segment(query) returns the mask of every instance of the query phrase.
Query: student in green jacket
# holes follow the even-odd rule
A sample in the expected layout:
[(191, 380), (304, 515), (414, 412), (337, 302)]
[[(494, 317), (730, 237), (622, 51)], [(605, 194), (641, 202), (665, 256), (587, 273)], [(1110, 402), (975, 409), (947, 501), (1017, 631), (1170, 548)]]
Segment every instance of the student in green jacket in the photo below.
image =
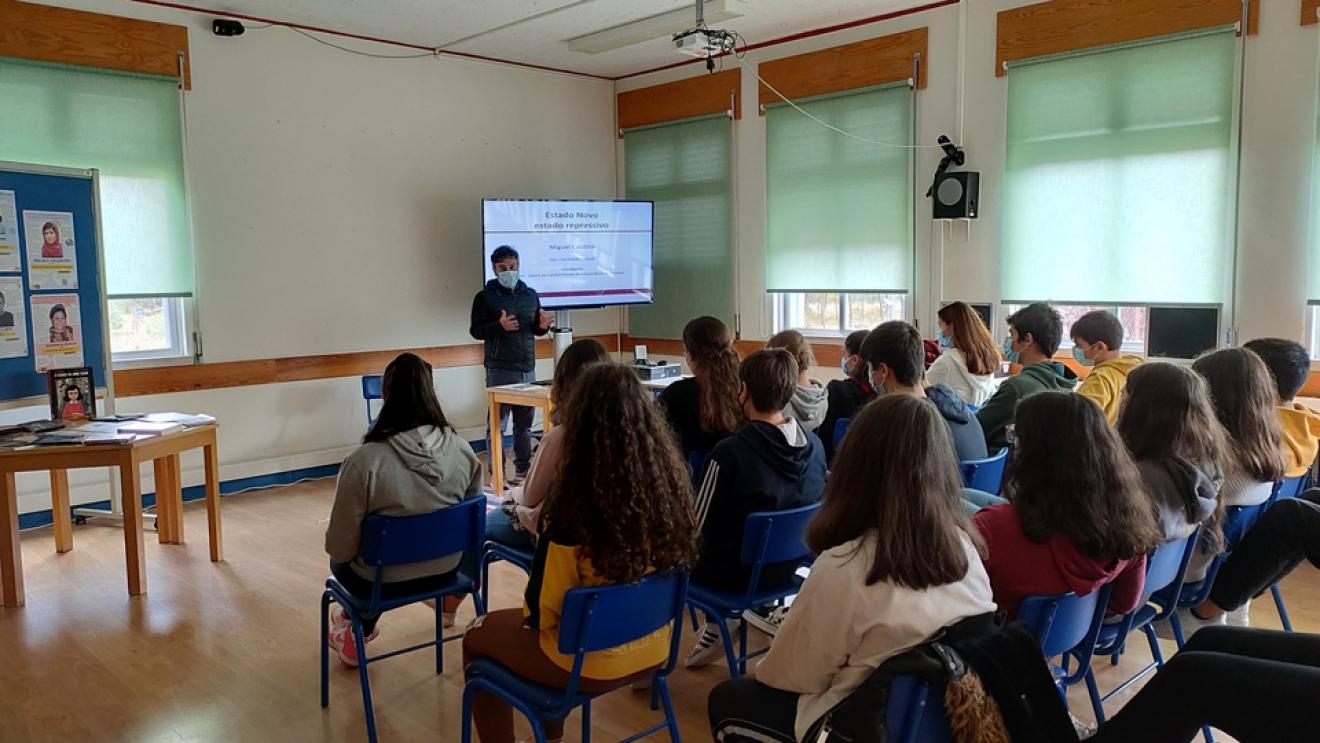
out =
[(1063, 364), (1051, 359), (1060, 346), (1063, 331), (1062, 316), (1047, 303), (1034, 303), (1007, 317), (1010, 333), (1003, 343), (1004, 359), (1022, 366), (1020, 373), (1004, 382), (977, 414), (987, 440), (987, 447), (991, 453), (1008, 446), (1008, 430), (1015, 420), (1015, 410), (1018, 402), (1031, 394), (1049, 390), (1071, 391), (1076, 383), (1076, 375)]

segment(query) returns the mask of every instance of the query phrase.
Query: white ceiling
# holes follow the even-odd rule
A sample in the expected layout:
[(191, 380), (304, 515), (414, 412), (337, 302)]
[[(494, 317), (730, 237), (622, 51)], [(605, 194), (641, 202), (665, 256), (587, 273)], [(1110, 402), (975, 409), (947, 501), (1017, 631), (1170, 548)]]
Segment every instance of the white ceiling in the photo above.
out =
[[(196, 2), (220, 14), (233, 13), (395, 41), (609, 77), (618, 77), (681, 60), (670, 49), (667, 37), (596, 55), (573, 52), (565, 40), (679, 8), (694, 8), (692, 0), (208, 0)], [(749, 44), (928, 4), (931, 0), (749, 0), (750, 11), (741, 18), (710, 25), (738, 31)]]

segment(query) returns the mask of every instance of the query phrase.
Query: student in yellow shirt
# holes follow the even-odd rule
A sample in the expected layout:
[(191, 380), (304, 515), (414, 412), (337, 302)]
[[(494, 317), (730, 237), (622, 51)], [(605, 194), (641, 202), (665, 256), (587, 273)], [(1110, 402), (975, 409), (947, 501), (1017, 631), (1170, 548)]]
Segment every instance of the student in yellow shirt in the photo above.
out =
[(1283, 431), (1283, 447), (1285, 458), (1285, 477), (1298, 477), (1308, 471), (1320, 451), (1320, 416), (1309, 408), (1294, 401), (1306, 383), (1310, 372), (1311, 358), (1303, 346), (1293, 341), (1279, 338), (1261, 338), (1246, 343), (1245, 348), (1253, 352), (1265, 362), (1276, 384), (1279, 397), (1278, 413)]
[(1144, 360), (1140, 357), (1122, 355), (1121, 348), (1124, 336), (1124, 329), (1118, 318), (1108, 311), (1096, 310), (1085, 314), (1072, 325), (1069, 334), (1074, 343), (1073, 356), (1078, 363), (1093, 368), (1075, 392), (1093, 401), (1099, 405), (1111, 424), (1116, 422), (1122, 397), (1128, 374)]
[[(607, 362), (589, 366), (579, 377), (562, 412), (563, 456), (541, 516), (541, 530), (523, 608), (492, 611), (475, 621), (462, 640), (465, 663), (478, 656), (491, 658), (534, 684), (564, 689), (571, 677), (574, 657), (558, 653), (558, 633), (565, 594), (576, 587), (630, 583), (648, 574), (687, 571), (696, 563), (698, 537), (690, 475), (668, 423), (632, 371), (621, 365)], [(668, 626), (633, 642), (586, 654), (578, 689), (585, 692), (602, 693), (647, 677), (668, 658), (672, 631)], [(514, 743), (512, 707), (493, 695), (479, 694), (474, 701), (474, 719), (482, 743)], [(549, 743), (562, 740), (563, 721), (546, 720), (545, 727)]]

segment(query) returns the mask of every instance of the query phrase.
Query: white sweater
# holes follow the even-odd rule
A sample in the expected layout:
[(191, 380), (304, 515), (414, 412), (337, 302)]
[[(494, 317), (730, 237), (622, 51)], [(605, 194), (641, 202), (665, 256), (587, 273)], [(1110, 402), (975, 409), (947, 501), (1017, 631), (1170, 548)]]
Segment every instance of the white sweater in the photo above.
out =
[(942, 384), (948, 387), (969, 405), (982, 406), (993, 395), (997, 388), (993, 375), (974, 375), (969, 372), (963, 352), (956, 348), (948, 348), (931, 366), (927, 372), (927, 380), (931, 385)]
[(868, 586), (866, 582), (874, 550), (873, 534), (826, 551), (816, 560), (792, 608), (756, 672), (757, 679), (770, 686), (799, 694), (795, 734), (800, 741), (814, 722), (857, 689), (882, 662), (924, 642), (939, 630), (964, 618), (995, 611), (989, 579), (980, 558), (970, 540), (963, 539), (970, 567), (962, 581), (917, 591), (885, 581)]

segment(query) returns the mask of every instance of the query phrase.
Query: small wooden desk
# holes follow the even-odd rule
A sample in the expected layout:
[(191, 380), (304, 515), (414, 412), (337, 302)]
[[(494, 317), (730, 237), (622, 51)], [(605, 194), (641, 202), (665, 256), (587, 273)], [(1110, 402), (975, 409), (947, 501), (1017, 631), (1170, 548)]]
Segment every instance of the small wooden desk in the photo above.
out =
[(544, 430), (548, 432), (553, 428), (552, 409), (549, 386), (526, 383), (487, 388), (489, 400), (489, 424), (490, 436), (488, 441), (492, 480), (492, 491), (497, 496), (502, 495), (504, 490), (503, 461), (503, 434), (500, 417), (500, 405), (509, 405), (540, 408), (544, 411)]
[(25, 604), (15, 473), (33, 471), (50, 471), (53, 518), (57, 553), (72, 550), (72, 525), (69, 498), (67, 470), (92, 467), (118, 467), (122, 497), (128, 592), (132, 597), (146, 592), (140, 463), (154, 462), (159, 536), (161, 544), (183, 544), (183, 533), (180, 452), (201, 448), (204, 457), (210, 556), (213, 563), (222, 560), (218, 459), (215, 423), (121, 445), (59, 446), (0, 451), (0, 589), (5, 607), (19, 607)]

